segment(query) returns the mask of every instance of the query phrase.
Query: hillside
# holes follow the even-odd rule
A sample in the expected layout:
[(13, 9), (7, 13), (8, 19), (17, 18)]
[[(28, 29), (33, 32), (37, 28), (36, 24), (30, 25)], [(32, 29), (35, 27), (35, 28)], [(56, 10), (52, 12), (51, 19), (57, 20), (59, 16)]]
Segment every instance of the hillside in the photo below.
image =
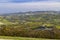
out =
[(13, 36), (26, 37), (39, 38), (44, 38), (55, 39), (57, 39), (55, 38), (60, 39), (60, 12), (59, 11), (55, 12), (57, 11), (38, 11), (34, 12), (25, 12), (21, 13), (20, 11), (20, 13), (16, 13), (6, 14), (0, 15), (1, 16), (0, 19), (1, 19), (0, 22), (1, 23), (0, 28), (0, 35), (9, 36)]
[(60, 12), (50, 11), (38, 11), (34, 12), (30, 12), (20, 13), (22, 12), (18, 13), (8, 14), (6, 16), (6, 14), (2, 16), (4, 20), (5, 18), (7, 21), (15, 23), (15, 22), (18, 23), (27, 23), (29, 22), (32, 23), (30, 22), (35, 23), (33, 22), (37, 23), (36, 22), (43, 25), (46, 24), (47, 25), (51, 25), (60, 26), (59, 22), (60, 24)]

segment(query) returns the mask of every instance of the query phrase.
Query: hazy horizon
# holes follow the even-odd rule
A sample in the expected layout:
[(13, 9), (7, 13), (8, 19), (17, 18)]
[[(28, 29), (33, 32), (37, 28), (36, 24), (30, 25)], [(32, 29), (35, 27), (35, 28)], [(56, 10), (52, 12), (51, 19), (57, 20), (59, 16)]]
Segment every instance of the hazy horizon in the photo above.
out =
[(60, 11), (60, 0), (0, 0), (0, 13), (9, 13), (20, 12), (33, 11)]

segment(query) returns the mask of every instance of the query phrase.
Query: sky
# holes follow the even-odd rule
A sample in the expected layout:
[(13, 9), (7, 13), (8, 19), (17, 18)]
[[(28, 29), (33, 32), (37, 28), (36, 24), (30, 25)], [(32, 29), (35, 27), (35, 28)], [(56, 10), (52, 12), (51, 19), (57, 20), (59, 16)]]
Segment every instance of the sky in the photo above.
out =
[(20, 12), (33, 11), (60, 11), (60, 0), (0, 0), (0, 14), (3, 13), (9, 13)]

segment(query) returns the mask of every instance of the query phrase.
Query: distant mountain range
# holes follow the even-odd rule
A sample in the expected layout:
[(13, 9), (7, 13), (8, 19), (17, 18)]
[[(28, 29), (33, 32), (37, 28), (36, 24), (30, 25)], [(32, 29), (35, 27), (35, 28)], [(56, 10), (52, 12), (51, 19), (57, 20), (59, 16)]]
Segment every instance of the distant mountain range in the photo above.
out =
[(10, 13), (0, 14), (0, 16), (4, 16), (11, 15), (30, 15), (41, 14), (60, 14), (60, 11), (30, 11), (28, 12), (22, 12)]

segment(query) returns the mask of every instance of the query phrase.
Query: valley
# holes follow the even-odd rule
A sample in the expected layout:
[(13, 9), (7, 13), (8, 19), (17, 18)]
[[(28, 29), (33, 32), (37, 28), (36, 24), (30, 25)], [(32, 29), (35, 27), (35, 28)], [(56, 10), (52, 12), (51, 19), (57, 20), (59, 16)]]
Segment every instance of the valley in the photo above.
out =
[(0, 15), (0, 35), (3, 36), (13, 36), (16, 37), (14, 36), (19, 37), (24, 37), (37, 38), (42, 38), (55, 39), (60, 39), (60, 12), (59, 11), (55, 12), (57, 11), (38, 11), (34, 12), (24, 12), (16, 13), (6, 14)]

